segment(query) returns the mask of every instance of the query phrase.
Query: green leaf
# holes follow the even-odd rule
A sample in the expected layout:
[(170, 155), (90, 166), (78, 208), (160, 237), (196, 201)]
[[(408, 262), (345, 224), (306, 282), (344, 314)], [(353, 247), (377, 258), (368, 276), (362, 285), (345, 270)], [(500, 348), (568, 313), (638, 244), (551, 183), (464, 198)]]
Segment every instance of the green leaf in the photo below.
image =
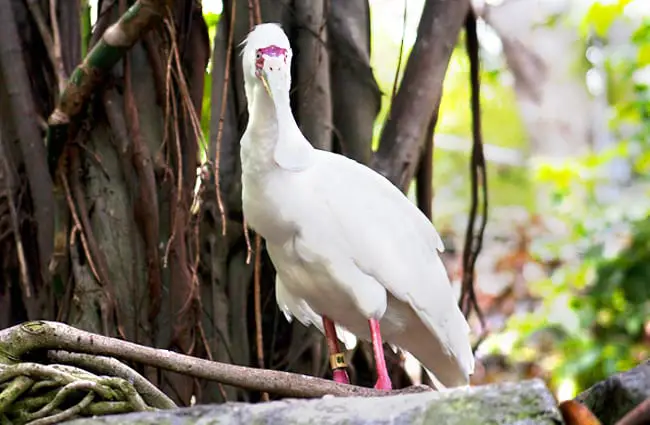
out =
[(584, 18), (581, 24), (581, 31), (585, 37), (588, 35), (589, 29), (593, 29), (596, 34), (600, 37), (605, 38), (611, 26), (616, 19), (620, 17), (623, 12), (624, 8), (631, 0), (605, 1), (600, 0), (592, 4)]

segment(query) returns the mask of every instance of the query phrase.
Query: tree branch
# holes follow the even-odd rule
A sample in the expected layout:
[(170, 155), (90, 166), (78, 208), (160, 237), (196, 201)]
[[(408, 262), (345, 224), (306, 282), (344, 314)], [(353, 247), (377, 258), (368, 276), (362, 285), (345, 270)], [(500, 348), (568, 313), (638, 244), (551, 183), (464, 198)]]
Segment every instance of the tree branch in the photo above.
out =
[(396, 391), (384, 391), (337, 383), (329, 380), (280, 371), (264, 370), (210, 361), (160, 349), (156, 349), (117, 339), (91, 333), (77, 329), (61, 323), (45, 321), (34, 321), (25, 323), (0, 331), (0, 364), (13, 364), (25, 354), (39, 350), (61, 350), (113, 357), (152, 366), (179, 373), (258, 391), (264, 391), (290, 397), (310, 398), (327, 395), (342, 396), (382, 396), (417, 392), (432, 391), (429, 387), (416, 386)]
[(450, 58), (457, 41), (460, 30), (463, 26), (469, 6), (469, 0), (427, 0), (420, 21), (417, 38), (405, 68), (402, 83), (391, 106), (391, 110), (381, 135), (379, 147), (373, 159), (373, 168), (382, 174), (404, 191), (408, 186), (413, 177), (423, 150), (425, 141), (424, 134), (442, 94), (442, 85)]
[(48, 120), (48, 131), (47, 140), (48, 162), (50, 173), (54, 175), (64, 148), (69, 139), (69, 125), (72, 119), (79, 114), (99, 83), (104, 76), (142, 36), (150, 27), (152, 23), (163, 15), (166, 2), (165, 0), (137, 0), (117, 22), (109, 27), (103, 34), (101, 39), (72, 73), (58, 104)]

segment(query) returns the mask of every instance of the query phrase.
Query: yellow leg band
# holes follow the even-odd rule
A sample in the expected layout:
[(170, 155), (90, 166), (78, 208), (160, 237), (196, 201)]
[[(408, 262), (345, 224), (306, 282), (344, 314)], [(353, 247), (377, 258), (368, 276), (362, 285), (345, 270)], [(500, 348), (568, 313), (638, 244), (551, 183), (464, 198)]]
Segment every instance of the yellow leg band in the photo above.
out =
[(337, 369), (346, 368), (347, 366), (343, 353), (336, 353), (331, 355), (330, 356), (330, 363), (331, 367), (333, 370)]

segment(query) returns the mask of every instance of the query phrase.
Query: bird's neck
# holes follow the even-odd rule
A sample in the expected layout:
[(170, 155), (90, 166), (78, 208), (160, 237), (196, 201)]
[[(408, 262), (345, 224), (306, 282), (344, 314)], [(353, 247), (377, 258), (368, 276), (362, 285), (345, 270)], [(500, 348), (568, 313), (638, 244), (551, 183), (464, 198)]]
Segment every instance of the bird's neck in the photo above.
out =
[(289, 92), (276, 93), (273, 100), (260, 84), (256, 84), (247, 89), (249, 117), (247, 128), (246, 146), (242, 143), (242, 160), (243, 172), (254, 172), (269, 171), (278, 167), (289, 170), (297, 171), (303, 169), (311, 163), (312, 147), (302, 134), (293, 115), (290, 104)]
[(288, 127), (293, 127), (298, 128), (290, 106), (290, 100), (288, 91), (277, 94), (274, 101), (271, 97), (260, 84), (255, 84), (250, 90), (248, 109), (249, 115), (249, 127), (259, 130), (264, 130), (277, 133), (279, 130), (279, 122)]

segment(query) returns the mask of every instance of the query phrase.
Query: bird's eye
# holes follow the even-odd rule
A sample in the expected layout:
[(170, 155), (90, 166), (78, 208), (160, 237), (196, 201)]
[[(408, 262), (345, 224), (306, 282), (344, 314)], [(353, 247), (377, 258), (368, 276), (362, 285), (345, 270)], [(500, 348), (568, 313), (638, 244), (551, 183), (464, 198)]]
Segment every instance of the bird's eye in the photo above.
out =
[(262, 56), (260, 52), (258, 52), (260, 51), (256, 52), (256, 59), (258, 60), (262, 58)]

